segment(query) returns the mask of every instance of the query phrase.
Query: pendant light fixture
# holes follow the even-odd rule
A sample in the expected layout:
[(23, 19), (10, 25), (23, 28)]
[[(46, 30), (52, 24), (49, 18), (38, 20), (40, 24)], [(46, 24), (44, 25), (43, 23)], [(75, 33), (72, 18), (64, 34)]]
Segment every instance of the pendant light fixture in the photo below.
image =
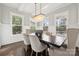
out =
[(35, 15), (32, 17), (34, 21), (35, 19), (36, 22), (40, 22), (44, 20), (45, 16), (45, 15), (41, 13), (41, 2), (40, 5), (40, 11), (39, 9), (40, 13), (38, 14), (36, 14), (36, 10), (37, 12), (36, 7), (36, 2), (35, 4)]

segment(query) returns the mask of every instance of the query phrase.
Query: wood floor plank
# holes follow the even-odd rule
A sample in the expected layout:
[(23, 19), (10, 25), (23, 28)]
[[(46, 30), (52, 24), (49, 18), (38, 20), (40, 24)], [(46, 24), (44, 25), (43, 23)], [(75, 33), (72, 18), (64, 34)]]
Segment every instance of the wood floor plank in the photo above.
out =
[[(25, 56), (27, 48), (24, 44), (24, 42), (22, 41), (20, 42), (13, 43), (11, 44), (5, 45), (0, 48), (0, 56), (12, 56), (10, 55), (15, 56), (22, 56), (20, 55)], [(76, 48), (76, 54), (74, 55), (79, 56), (79, 48)], [(52, 49), (51, 51), (53, 51)], [(49, 56), (50, 56), (50, 55), (49, 54)]]

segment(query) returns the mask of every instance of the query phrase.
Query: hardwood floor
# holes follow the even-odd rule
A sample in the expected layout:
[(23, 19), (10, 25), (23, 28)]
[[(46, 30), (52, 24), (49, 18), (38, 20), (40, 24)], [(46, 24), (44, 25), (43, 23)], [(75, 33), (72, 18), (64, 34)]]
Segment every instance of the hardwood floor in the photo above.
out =
[[(21, 42), (18, 42), (6, 45), (1, 47), (0, 50), (0, 56), (23, 56), (27, 55), (26, 50), (27, 52), (27, 48), (24, 44), (22, 40)], [(79, 56), (79, 48), (76, 48), (76, 54), (74, 55)], [(29, 55), (28, 54), (28, 56), (29, 56)]]
[(24, 51), (25, 47), (24, 48), (25, 44), (24, 46), (23, 42), (17, 42), (15, 43), (9, 44), (1, 47), (0, 50), (0, 56), (1, 56), (14, 55), (14, 56), (19, 55), (17, 56), (21, 55), (25, 55)]

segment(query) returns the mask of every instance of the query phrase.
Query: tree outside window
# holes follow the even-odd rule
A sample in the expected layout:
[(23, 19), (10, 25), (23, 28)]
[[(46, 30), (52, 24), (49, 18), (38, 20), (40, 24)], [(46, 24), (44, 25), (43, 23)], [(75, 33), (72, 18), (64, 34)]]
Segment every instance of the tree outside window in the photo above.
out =
[(43, 22), (43, 29), (44, 31), (48, 31), (48, 22), (49, 24), (48, 19), (45, 19)]
[(21, 34), (22, 30), (22, 17), (13, 15), (12, 18), (12, 33), (15, 34)]
[(31, 31), (34, 32), (35, 32), (36, 28), (35, 26), (35, 22), (32, 22), (31, 20)]
[(58, 18), (56, 21), (56, 32), (60, 34), (62, 34), (66, 32), (66, 18)]

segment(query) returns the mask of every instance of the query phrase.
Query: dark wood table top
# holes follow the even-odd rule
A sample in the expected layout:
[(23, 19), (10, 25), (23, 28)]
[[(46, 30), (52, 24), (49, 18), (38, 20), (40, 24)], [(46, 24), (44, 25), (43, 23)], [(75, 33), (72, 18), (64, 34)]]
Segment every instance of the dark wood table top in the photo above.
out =
[[(48, 46), (51, 45), (55, 47), (60, 48), (63, 44), (65, 42), (65, 38), (60, 36), (48, 36), (47, 39), (43, 39), (46, 38), (46, 37), (43, 38), (43, 36), (40, 40), (41, 42), (48, 45)], [(60, 41), (60, 42), (59, 43), (59, 41)]]
[[(45, 44), (46, 44), (49, 48), (51, 44), (53, 46), (59, 48), (62, 46), (63, 46), (63, 43), (65, 42), (65, 38), (64, 40), (62, 36), (58, 36), (54, 35), (55, 36), (52, 35), (48, 36), (47, 34), (47, 37), (48, 39), (43, 39), (42, 35), (43, 37), (43, 34), (37, 33), (35, 33), (38, 38), (39, 38), (40, 42), (44, 43)], [(46, 38), (45, 36), (44, 38)], [(38, 36), (38, 34), (39, 34), (39, 35)], [(57, 37), (58, 37), (58, 38), (57, 39)], [(51, 39), (49, 39), (49, 38), (50, 38)], [(59, 42), (60, 41), (62, 42)]]

